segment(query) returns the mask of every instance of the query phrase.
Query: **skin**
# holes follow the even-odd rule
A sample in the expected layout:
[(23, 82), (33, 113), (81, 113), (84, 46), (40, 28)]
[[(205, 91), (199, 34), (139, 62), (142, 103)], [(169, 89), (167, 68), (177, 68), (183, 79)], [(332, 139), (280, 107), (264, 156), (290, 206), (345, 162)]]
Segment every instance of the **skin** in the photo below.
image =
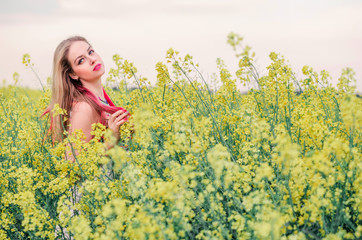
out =
[[(81, 41), (77, 41), (72, 43), (69, 50), (68, 59), (74, 72), (69, 76), (74, 79), (79, 79), (86, 88), (87, 88), (97, 96), (104, 99), (104, 95), (102, 90), (101, 79), (102, 75), (105, 73), (104, 64), (101, 58), (88, 43)], [(100, 117), (87, 102), (77, 102), (73, 108), (70, 120), (71, 127), (68, 131), (72, 132), (76, 129), (82, 129), (86, 137), (87, 142), (92, 139), (91, 130), (91, 125), (99, 121)], [(127, 111), (120, 110), (109, 116), (108, 117), (108, 128), (112, 130), (116, 138), (119, 139), (119, 129), (122, 124), (126, 122)], [(102, 66), (97, 70), (93, 69), (99, 64)]]

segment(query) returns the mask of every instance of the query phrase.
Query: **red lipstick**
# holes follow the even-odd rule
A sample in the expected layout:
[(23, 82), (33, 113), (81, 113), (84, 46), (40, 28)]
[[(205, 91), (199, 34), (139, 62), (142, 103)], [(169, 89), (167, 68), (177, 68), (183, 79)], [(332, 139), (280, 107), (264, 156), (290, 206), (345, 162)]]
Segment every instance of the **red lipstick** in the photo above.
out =
[(93, 71), (96, 71), (100, 69), (102, 65), (103, 64), (98, 64), (94, 67)]

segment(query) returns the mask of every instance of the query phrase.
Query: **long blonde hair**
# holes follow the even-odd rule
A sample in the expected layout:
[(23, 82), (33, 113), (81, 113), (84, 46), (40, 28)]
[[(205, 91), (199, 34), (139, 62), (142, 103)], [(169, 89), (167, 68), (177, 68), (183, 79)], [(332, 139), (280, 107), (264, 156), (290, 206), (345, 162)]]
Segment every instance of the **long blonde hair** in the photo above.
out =
[[(80, 41), (84, 41), (90, 45), (88, 41), (84, 37), (78, 36), (73, 36), (62, 41), (57, 47), (54, 53), (53, 65), (52, 88), (52, 94), (51, 103), (43, 114), (49, 113), (51, 118), (51, 124), (50, 129), (53, 136), (53, 140), (60, 141), (65, 138), (64, 131), (68, 131), (69, 119), (69, 114), (72, 108), (74, 102), (86, 101), (99, 115), (101, 123), (105, 124), (104, 113), (105, 112), (113, 113), (124, 108), (116, 107), (115, 106), (104, 91), (106, 98), (110, 104), (110, 106), (100, 104), (97, 98), (93, 93), (83, 86), (80, 80), (71, 78), (70, 74), (74, 72), (68, 59), (69, 49), (73, 42)], [(58, 104), (60, 108), (66, 110), (66, 114), (58, 115), (52, 113), (52, 110), (56, 104)]]

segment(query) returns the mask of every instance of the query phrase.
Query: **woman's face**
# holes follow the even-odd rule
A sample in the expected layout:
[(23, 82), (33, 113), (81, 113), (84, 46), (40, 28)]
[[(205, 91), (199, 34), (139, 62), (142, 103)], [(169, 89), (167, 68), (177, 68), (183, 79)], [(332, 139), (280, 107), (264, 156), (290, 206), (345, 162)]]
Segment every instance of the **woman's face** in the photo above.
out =
[(103, 62), (101, 58), (93, 49), (87, 42), (81, 41), (75, 41), (70, 45), (68, 56), (68, 60), (71, 65), (73, 72), (70, 76), (71, 78), (76, 79), (80, 78), (80, 80), (88, 82), (93, 82), (99, 80), (105, 71)]

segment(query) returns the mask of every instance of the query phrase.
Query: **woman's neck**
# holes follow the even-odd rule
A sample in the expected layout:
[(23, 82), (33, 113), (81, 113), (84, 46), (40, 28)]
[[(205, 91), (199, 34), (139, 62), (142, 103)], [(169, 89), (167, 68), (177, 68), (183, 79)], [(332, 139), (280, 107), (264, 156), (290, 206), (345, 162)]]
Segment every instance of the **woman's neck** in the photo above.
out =
[(99, 81), (93, 82), (82, 82), (83, 86), (85, 87), (93, 93), (97, 97), (104, 99), (104, 95), (102, 86), (101, 81), (100, 79)]

